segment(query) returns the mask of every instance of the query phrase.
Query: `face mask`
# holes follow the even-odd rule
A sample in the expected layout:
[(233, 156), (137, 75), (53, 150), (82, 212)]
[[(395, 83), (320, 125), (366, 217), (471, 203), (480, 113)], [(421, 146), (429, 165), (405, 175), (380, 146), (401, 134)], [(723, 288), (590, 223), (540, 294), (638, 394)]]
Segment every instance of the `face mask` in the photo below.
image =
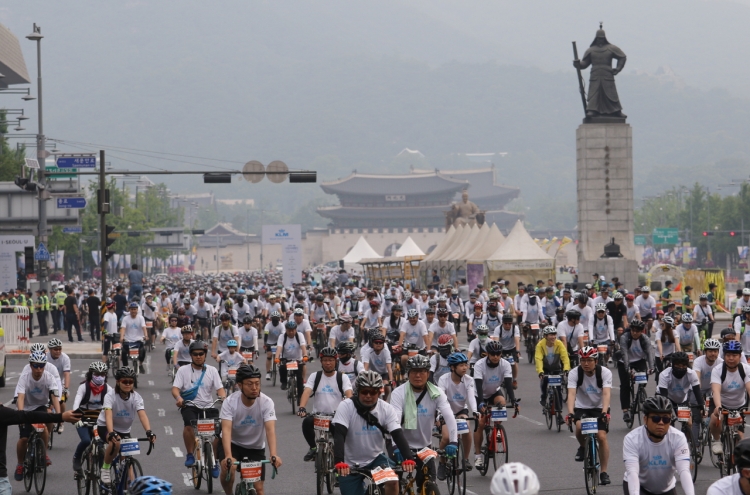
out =
[(341, 363), (346, 365), (349, 361), (352, 358), (349, 356), (343, 356), (339, 359)]
[(91, 380), (94, 385), (99, 386), (100, 386), (105, 383), (106, 377), (93, 375)]
[(531, 296), (529, 299), (529, 304), (533, 306), (536, 305), (536, 296)]
[(681, 369), (673, 368), (672, 371), (672, 375), (676, 378), (680, 379), (684, 377), (687, 373), (687, 369)]
[(488, 335), (478, 335), (478, 340), (479, 338), (480, 342), (484, 342), (488, 339)]

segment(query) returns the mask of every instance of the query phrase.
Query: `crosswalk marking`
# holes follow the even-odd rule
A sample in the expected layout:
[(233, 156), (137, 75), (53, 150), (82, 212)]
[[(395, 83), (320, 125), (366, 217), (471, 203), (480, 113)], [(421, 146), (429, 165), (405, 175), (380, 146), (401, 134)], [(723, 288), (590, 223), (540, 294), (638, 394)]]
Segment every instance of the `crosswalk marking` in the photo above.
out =
[(165, 415), (165, 410), (163, 409), (157, 409), (158, 415), (160, 417), (164, 417)]
[(173, 435), (173, 431), (171, 426), (164, 426), (166, 436), (167, 435)]
[(184, 457), (184, 455), (179, 447), (172, 447), (172, 449), (175, 455), (175, 457)]
[(192, 486), (192, 479), (190, 474), (188, 473), (182, 473), (183, 475), (183, 479), (186, 486)]
[(153, 396), (155, 400), (159, 400), (160, 396), (158, 393), (153, 393)]

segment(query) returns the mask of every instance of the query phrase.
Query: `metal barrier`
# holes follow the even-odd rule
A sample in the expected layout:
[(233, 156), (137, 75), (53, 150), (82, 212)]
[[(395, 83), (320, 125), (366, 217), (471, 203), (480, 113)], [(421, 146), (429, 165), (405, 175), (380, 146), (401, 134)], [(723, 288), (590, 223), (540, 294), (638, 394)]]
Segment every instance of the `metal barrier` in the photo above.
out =
[[(6, 346), (11, 345), (18, 346), (18, 350), (27, 351), (28, 343), (28, 332), (30, 316), (28, 307), (22, 306), (10, 306), (14, 313), (0, 313), (0, 327), (4, 332), (4, 342)], [(9, 307), (3, 307), (4, 310)]]

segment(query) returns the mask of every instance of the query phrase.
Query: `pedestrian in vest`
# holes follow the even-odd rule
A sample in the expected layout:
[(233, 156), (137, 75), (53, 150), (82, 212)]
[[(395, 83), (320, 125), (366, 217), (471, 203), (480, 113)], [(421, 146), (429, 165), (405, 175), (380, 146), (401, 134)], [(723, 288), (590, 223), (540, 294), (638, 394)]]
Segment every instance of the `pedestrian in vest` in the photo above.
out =
[(42, 336), (48, 336), (47, 318), (49, 311), (47, 310), (48, 298), (46, 298), (46, 291), (42, 290), (36, 290), (36, 302), (34, 306), (36, 311), (40, 334)]

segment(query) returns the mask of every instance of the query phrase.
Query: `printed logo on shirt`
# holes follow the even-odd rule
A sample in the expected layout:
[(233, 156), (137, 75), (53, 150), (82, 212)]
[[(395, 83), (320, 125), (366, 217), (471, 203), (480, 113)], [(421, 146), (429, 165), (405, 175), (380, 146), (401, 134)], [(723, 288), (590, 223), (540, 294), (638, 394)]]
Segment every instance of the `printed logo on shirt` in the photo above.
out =
[(429, 413), (428, 409), (421, 404), (420, 403), (417, 407), (417, 411), (419, 416), (427, 416)]
[(495, 383), (500, 381), (500, 377), (498, 375), (495, 375), (488, 377), (487, 382), (490, 383)]
[(652, 456), (652, 459), (648, 463), (649, 468), (664, 469), (669, 468), (668, 461), (661, 456)]
[(335, 393), (333, 389), (330, 385), (326, 384), (323, 388), (320, 389), (320, 393), (330, 394), (334, 394)]
[(28, 392), (30, 393), (28, 394), (35, 395), (39, 395), (43, 393), (43, 389), (41, 387), (37, 386), (36, 386)]
[(129, 417), (130, 415), (128, 411), (124, 409), (117, 411), (116, 415), (114, 416), (119, 417)]
[(675, 383), (674, 382), (672, 389), (672, 391), (677, 392), (684, 392), (684, 388), (681, 384)]
[(600, 393), (600, 389), (597, 388), (592, 385), (588, 385), (584, 390), (585, 393), (590, 394), (598, 394)]
[(376, 426), (371, 426), (363, 425), (361, 429), (361, 431), (354, 431), (355, 435), (359, 436), (364, 435), (370, 435), (379, 434), (379, 432)]
[(253, 427), (257, 426), (257, 422), (253, 416), (247, 415), (240, 423), (241, 426), (249, 426)]
[(457, 392), (452, 396), (452, 400), (456, 402), (461, 402), (465, 401), (465, 397), (461, 394), (458, 392)]
[(741, 384), (736, 382), (737, 381), (732, 381), (727, 387), (728, 390), (734, 390), (742, 388), (742, 386)]

